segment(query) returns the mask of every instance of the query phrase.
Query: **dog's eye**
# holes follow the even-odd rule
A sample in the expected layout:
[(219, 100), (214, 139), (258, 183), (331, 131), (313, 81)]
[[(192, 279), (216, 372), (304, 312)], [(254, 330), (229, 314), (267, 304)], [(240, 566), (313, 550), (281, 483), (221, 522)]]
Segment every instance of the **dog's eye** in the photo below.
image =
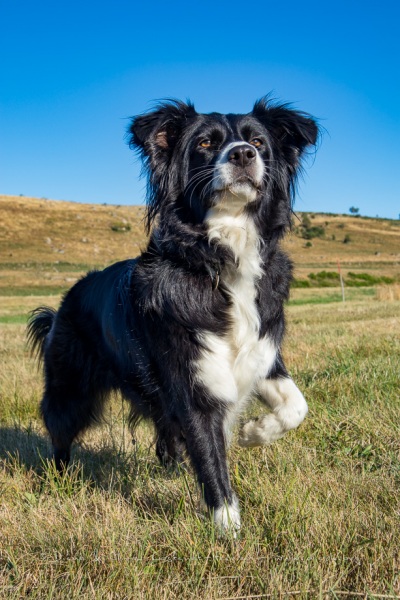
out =
[(256, 147), (257, 148), (261, 147), (263, 144), (262, 140), (258, 139), (260, 138), (255, 138), (250, 141), (250, 144)]
[(200, 141), (199, 145), (204, 148), (209, 148), (211, 145), (211, 140), (209, 139), (205, 139), (201, 141)]

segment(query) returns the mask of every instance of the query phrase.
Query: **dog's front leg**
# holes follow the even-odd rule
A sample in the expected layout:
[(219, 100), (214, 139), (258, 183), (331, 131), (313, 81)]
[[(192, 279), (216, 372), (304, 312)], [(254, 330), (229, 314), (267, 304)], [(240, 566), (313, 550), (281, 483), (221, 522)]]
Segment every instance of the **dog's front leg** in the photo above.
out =
[(239, 444), (244, 447), (250, 447), (268, 444), (273, 442), (282, 437), (286, 432), (299, 426), (304, 419), (308, 411), (307, 403), (303, 395), (290, 377), (286, 375), (262, 380), (259, 385), (258, 390), (260, 399), (271, 409), (272, 412), (255, 420), (248, 421), (242, 428), (239, 435)]
[(194, 468), (207, 506), (213, 517), (216, 526), (221, 532), (231, 531), (234, 535), (240, 528), (240, 512), (237, 498), (232, 490), (229, 477), (223, 426), (223, 416), (216, 411), (204, 412), (198, 410), (189, 416), (184, 426), (187, 448)]

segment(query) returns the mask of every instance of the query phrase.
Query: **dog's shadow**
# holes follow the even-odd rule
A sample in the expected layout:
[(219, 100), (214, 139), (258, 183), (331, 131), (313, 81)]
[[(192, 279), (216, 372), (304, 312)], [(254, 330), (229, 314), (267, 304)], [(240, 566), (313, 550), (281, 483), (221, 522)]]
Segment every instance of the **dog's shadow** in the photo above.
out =
[(29, 427), (21, 427), (17, 425), (13, 427), (0, 427), (0, 459), (9, 470), (19, 465), (27, 470), (32, 470), (38, 473), (43, 469), (43, 459), (50, 456), (50, 446), (48, 440), (43, 436), (34, 431)]
[[(111, 487), (130, 502), (135, 502), (135, 490), (140, 490), (140, 505), (145, 512), (169, 515), (172, 523), (180, 491), (162, 496), (158, 490), (157, 479), (161, 483), (164, 491), (167, 480), (176, 479), (185, 469), (166, 469), (160, 465), (152, 447), (139, 449), (133, 445), (132, 449), (124, 450), (109, 446), (94, 450), (89, 449), (82, 443), (75, 443), (72, 449), (72, 460), (67, 472), (64, 476), (69, 477), (70, 481), (96, 488), (109, 493)], [(28, 427), (0, 427), (0, 459), (6, 471), (12, 475), (18, 469), (33, 472), (38, 486), (42, 487), (46, 480), (59, 477), (51, 461), (52, 451), (48, 437)]]
[[(115, 479), (116, 473), (122, 478), (126, 478), (128, 473), (132, 487), (136, 478), (141, 477), (145, 479), (149, 477), (170, 477), (174, 476), (174, 471), (162, 468), (155, 456), (154, 447), (137, 449), (134, 444), (130, 449), (123, 449), (105, 445), (99, 449), (93, 450), (87, 447), (83, 441), (73, 444), (70, 468), (72, 472), (78, 465), (81, 467), (83, 479), (100, 488), (110, 490), (110, 479)], [(52, 449), (48, 437), (28, 427), (13, 426), (15, 427), (0, 427), (0, 458), (9, 470), (18, 466), (42, 476), (47, 469), (52, 457)]]

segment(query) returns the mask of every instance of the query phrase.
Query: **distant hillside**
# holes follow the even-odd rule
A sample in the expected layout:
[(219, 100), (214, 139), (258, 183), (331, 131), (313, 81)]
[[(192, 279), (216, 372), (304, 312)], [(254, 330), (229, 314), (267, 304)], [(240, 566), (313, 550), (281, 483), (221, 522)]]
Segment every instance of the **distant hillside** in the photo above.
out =
[[(13, 290), (29, 293), (37, 288), (43, 291), (59, 291), (68, 287), (83, 273), (94, 267), (103, 267), (113, 262), (137, 255), (146, 243), (143, 224), (144, 208), (137, 206), (94, 205), (15, 196), (0, 196), (0, 294), (9, 293)], [(348, 272), (368, 274), (373, 278), (386, 277), (398, 279), (400, 272), (400, 221), (323, 214), (299, 213), (292, 232), (285, 241), (285, 246), (296, 265), (296, 278), (302, 283), (315, 285), (319, 280), (321, 271), (336, 273), (338, 259), (346, 277)]]

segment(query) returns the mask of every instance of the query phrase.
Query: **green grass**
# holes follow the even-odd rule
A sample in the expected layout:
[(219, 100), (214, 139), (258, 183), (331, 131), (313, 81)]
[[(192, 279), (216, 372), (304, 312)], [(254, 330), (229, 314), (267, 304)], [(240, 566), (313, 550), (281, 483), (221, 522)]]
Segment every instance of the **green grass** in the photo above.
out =
[(307, 304), (325, 304), (335, 302), (342, 302), (342, 296), (340, 292), (330, 293), (332, 294), (322, 296), (316, 295), (314, 297), (298, 298), (291, 299), (287, 302), (289, 306), (299, 306)]
[[(315, 288), (336, 287), (340, 285), (340, 277), (338, 272), (324, 270), (316, 273), (311, 273), (308, 275), (308, 279), (294, 279), (292, 283), (292, 288)], [(395, 283), (395, 278), (383, 276), (376, 276), (366, 273), (360, 273), (348, 272), (346, 276), (343, 278), (345, 287), (369, 287), (384, 284), (386, 285)]]
[(0, 324), (25, 324), (27, 323), (28, 315), (26, 314), (14, 314), (10, 315), (4, 315), (0, 316)]
[(394, 278), (383, 276), (373, 276), (367, 273), (358, 273), (348, 272), (346, 279), (346, 286), (367, 286), (383, 284), (391, 284), (395, 282)]
[(37, 270), (42, 271), (51, 270), (59, 272), (85, 272), (91, 270), (104, 268), (105, 265), (97, 265), (81, 263), (71, 263), (64, 261), (55, 260), (54, 262), (38, 262), (34, 261), (30, 262), (0, 262), (0, 270), (13, 270), (17, 271), (21, 270), (25, 272), (32, 270)]
[[(128, 428), (127, 407), (115, 397), (106, 408), (104, 424), (88, 432), (74, 447), (72, 466), (63, 477), (57, 477), (48, 459), (50, 447), (38, 413), (42, 379), (26, 348), (24, 325), (9, 322), (0, 326), (0, 495), (0, 597), (44, 599), (208, 599), (265, 597), (315, 599), (400, 597), (400, 499), (400, 429), (398, 413), (398, 377), (400, 370), (399, 302), (381, 302), (363, 294), (368, 288), (353, 289), (354, 298), (345, 303), (330, 303), (331, 290), (321, 290), (319, 305), (309, 301), (288, 307), (288, 335), (285, 350), (288, 367), (309, 401), (310, 414), (302, 426), (271, 446), (242, 450), (234, 443), (230, 451), (230, 474), (241, 505), (243, 528), (239, 539), (219, 539), (203, 509), (190, 467), (178, 474), (162, 470), (155, 457), (152, 428), (143, 423), (136, 432), (134, 445)], [(247, 416), (263, 414), (266, 410), (256, 401)], [(15, 316), (22, 317), (22, 299), (15, 298)], [(297, 290), (302, 294), (319, 294), (316, 290)]]
[[(312, 288), (300, 289), (296, 288), (292, 290), (288, 305), (291, 306), (314, 305), (334, 303), (338, 302), (342, 303), (343, 301), (342, 293), (340, 288), (329, 288)], [(376, 288), (372, 287), (345, 288), (345, 302), (348, 301), (360, 300), (368, 298), (375, 298), (376, 294)]]
[(32, 296), (47, 296), (63, 294), (71, 287), (71, 284), (62, 286), (56, 285), (43, 285), (21, 286), (9, 286), (5, 288), (0, 288), (0, 299), (2, 296), (6, 297), (10, 297), (17, 296), (21, 297)]

